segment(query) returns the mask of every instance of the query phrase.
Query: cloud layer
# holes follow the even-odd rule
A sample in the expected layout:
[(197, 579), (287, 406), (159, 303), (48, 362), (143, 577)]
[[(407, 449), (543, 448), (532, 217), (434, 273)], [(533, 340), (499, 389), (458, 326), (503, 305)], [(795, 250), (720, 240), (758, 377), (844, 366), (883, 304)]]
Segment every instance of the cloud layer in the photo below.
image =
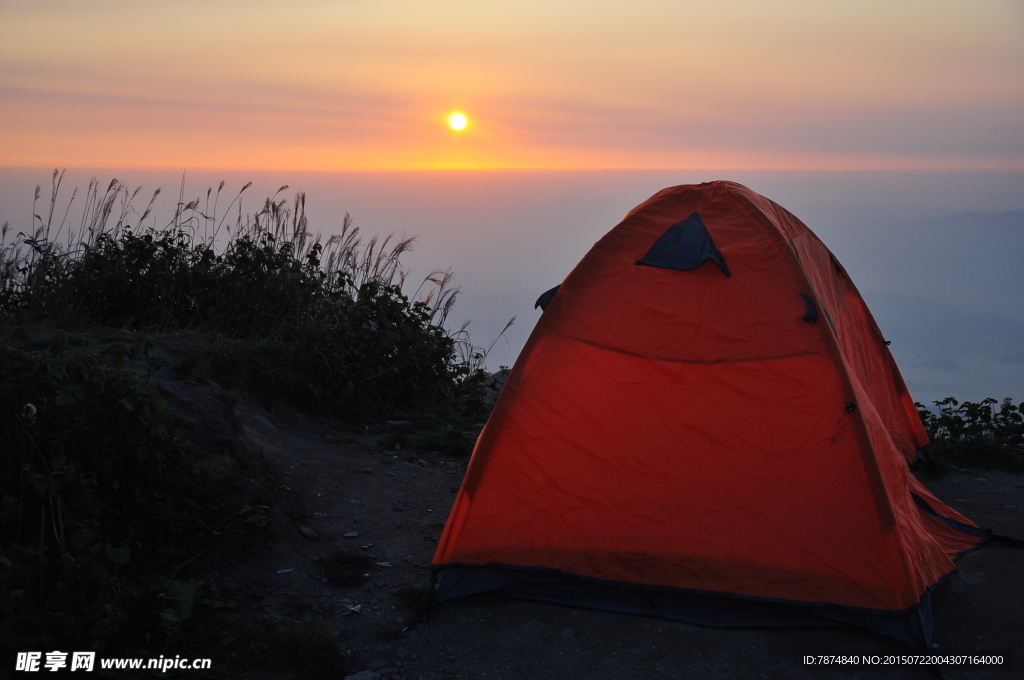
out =
[[(299, 170), (483, 167), (672, 167), (857, 168), (1024, 167), (1024, 9), (1012, 0), (822, 3), (815, 0), (692, 2), (541, 2), (536, 0), (426, 3), (407, 0), (328, 2), (214, 2), (138, 3), (113, 0), (85, 3), (16, 0), (0, 6), (0, 165), (50, 165), (286, 169)], [(472, 127), (457, 137), (444, 127), (444, 116), (454, 108), (469, 112)]]

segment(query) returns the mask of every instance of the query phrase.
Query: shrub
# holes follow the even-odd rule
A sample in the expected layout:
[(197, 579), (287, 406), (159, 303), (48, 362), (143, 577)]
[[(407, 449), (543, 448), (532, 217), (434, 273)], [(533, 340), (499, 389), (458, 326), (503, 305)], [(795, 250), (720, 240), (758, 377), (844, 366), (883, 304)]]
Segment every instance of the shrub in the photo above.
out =
[(404, 294), (400, 256), (412, 247), (413, 239), (372, 238), (364, 245), (347, 214), (340, 232), (325, 242), (306, 231), (305, 196), (299, 193), (291, 206), (269, 197), (259, 213), (225, 227), (223, 219), (198, 208), (199, 199), (179, 205), (172, 221), (163, 229), (143, 226), (149, 209), (132, 225), (129, 220), (132, 194), (115, 180), (102, 195), (92, 182), (81, 228), (62, 245), (57, 241), (65, 226), (51, 224), (60, 180), (56, 172), (48, 220), (36, 215), (33, 230), (0, 247), (0, 327), (42, 320), (57, 325), (200, 332), (209, 355), (204, 362), (220, 381), (287, 398), (306, 408), (320, 409), (349, 422), (378, 420), (404, 412), (447, 405), (462, 413), (480, 413), (486, 409), (481, 393), (483, 354), (473, 348), (463, 328), (453, 334), (443, 327), (459, 291), (451, 287), (451, 272), (432, 271), (420, 286), (431, 289), (422, 300), (413, 300)]
[(251, 523), (240, 498), (217, 487), (196, 467), (197, 451), (170, 434), (165, 399), (146, 391), (140, 377), (123, 367), (125, 359), (142, 358), (145, 345), (128, 334), (101, 353), (68, 349), (67, 335), (58, 331), (45, 352), (32, 352), (20, 344), (0, 343), (0, 441), (4, 446), (0, 465), (0, 635), (5, 643), (15, 640), (83, 646), (173, 627), (191, 616), (198, 585), (192, 580), (175, 580), (177, 571), (218, 537), (227, 540), (262, 530)]
[(961, 403), (950, 397), (934, 403), (938, 412), (929, 409), (922, 404), (916, 404), (923, 423), (932, 441), (929, 447), (929, 454), (941, 463), (966, 467), (993, 467), (1019, 472), (1024, 470), (1024, 402), (1015, 406), (1008, 397), (1001, 402), (989, 397), (979, 403), (965, 402)]

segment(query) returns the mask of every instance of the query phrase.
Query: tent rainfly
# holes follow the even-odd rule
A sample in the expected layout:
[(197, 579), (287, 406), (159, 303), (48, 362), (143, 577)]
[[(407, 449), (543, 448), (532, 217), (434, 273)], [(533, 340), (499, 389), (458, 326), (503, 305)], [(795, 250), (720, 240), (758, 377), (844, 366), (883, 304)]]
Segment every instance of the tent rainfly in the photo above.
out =
[(480, 436), (434, 557), (432, 567), (443, 572), (436, 601), (493, 590), (528, 599), (726, 627), (854, 624), (923, 647), (931, 642), (930, 592), (954, 568), (954, 560), (992, 535), (934, 497), (908, 470), (928, 438), (885, 340), (843, 266), (806, 226), (781, 206), (736, 183), (718, 181), (664, 189), (633, 210), (592, 248), (560, 285), (540, 298), (543, 313), (517, 361)]

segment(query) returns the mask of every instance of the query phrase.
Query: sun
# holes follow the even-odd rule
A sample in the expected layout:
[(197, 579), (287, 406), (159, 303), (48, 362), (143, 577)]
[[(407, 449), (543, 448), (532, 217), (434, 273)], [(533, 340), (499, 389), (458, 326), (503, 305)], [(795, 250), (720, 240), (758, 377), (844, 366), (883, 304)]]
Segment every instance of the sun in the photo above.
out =
[(466, 128), (468, 121), (466, 116), (460, 112), (453, 112), (448, 117), (448, 125), (454, 130), (460, 131)]

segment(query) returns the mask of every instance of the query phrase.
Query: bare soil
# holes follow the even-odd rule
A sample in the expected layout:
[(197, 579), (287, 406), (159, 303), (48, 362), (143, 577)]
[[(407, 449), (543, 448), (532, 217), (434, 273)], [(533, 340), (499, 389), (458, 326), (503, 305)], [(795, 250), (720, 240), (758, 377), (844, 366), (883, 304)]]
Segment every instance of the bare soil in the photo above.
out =
[[(913, 653), (900, 643), (857, 628), (731, 630), (706, 628), (655, 619), (549, 605), (486, 594), (443, 603), (411, 631), (402, 631), (415, 612), (404, 589), (425, 588), (430, 579), (429, 562), (468, 461), (422, 451), (383, 449), (372, 430), (356, 434), (340, 432), (324, 422), (282, 406), (269, 407), (209, 385), (177, 380), (167, 374), (159, 378), (190, 425), (196, 442), (208, 451), (225, 450), (211, 462), (228, 472), (236, 466), (229, 449), (240, 446), (257, 453), (272, 467), (276, 499), (269, 516), (274, 536), (250, 551), (212, 565), (223, 581), (241, 585), (222, 613), (225, 631), (222, 656), (213, 665), (228, 677), (265, 678), (286, 677), (286, 673), (253, 667), (245, 644), (244, 630), (281, 630), (300, 622), (320, 623), (334, 635), (351, 675), (366, 670), (388, 679), (484, 678), (493, 680), (631, 678), (814, 678), (849, 679), (930, 677), (923, 668), (855, 665), (806, 666), (797, 658), (805, 654), (849, 652), (887, 654)], [(935, 653), (1017, 654), (1012, 666), (945, 666), (940, 671), (945, 679), (1024, 677), (1024, 551), (992, 545), (960, 558), (958, 571), (934, 593)], [(1024, 476), (997, 471), (965, 471), (925, 481), (938, 496), (977, 522), (1007, 536), (1024, 537)], [(369, 556), (368, 578), (354, 586), (339, 586), (326, 579), (324, 557), (342, 548)]]

